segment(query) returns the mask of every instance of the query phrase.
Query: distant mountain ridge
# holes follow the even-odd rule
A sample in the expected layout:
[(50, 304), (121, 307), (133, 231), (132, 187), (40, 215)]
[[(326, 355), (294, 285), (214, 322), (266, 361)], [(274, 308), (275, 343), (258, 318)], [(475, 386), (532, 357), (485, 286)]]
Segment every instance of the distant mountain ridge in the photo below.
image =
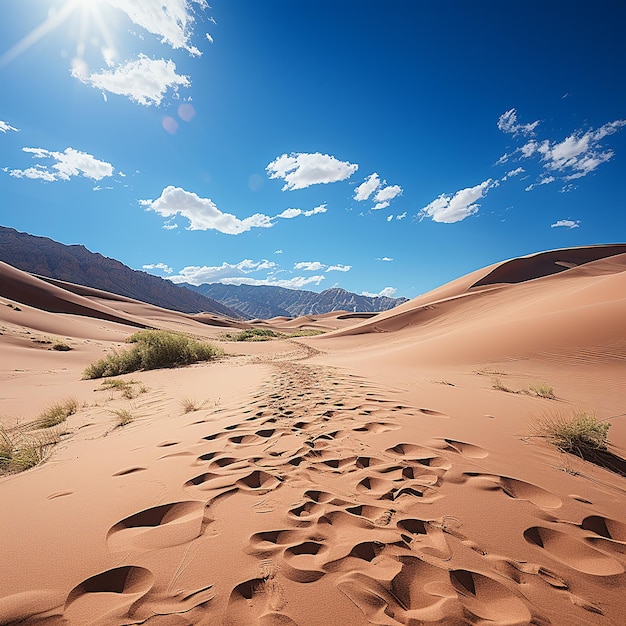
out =
[(381, 296), (365, 296), (352, 293), (340, 288), (333, 288), (325, 290), (320, 293), (304, 290), (296, 290), (276, 286), (256, 285), (231, 285), (219, 283), (204, 284), (196, 286), (183, 282), (186, 287), (220, 302), (224, 305), (239, 311), (250, 318), (267, 319), (280, 316), (295, 317), (328, 313), (335, 311), (366, 312), (380, 312), (388, 310), (407, 301), (407, 298), (393, 298)]
[(45, 237), (34, 236), (14, 229), (0, 226), (0, 260), (22, 270), (42, 277), (60, 280), (101, 290), (128, 297), (171, 310), (189, 313), (209, 312), (232, 318), (243, 318), (241, 314), (197, 292), (150, 274), (130, 268), (118, 261), (90, 251), (82, 245), (65, 245)]

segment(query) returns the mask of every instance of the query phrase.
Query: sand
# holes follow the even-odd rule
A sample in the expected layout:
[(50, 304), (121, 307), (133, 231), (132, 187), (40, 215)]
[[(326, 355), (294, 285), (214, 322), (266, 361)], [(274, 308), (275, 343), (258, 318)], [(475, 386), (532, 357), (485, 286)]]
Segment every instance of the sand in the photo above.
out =
[[(25, 428), (52, 404), (74, 396), (79, 409), (57, 428), (62, 437), (44, 463), (26, 471), (0, 477), (2, 568), (0, 572), (0, 624), (303, 626), (433, 624), (623, 624), (626, 613), (626, 478), (621, 474), (559, 451), (532, 432), (540, 416), (588, 411), (610, 422), (610, 452), (626, 458), (626, 246), (604, 246), (545, 253), (490, 266), (374, 317), (342, 313), (239, 324), (212, 316), (189, 316), (94, 290), (64, 288), (0, 264), (0, 417), (5, 429)], [(101, 380), (82, 380), (83, 367), (114, 349), (124, 349), (124, 339), (143, 326), (171, 329), (219, 342), (228, 356), (216, 362), (124, 375), (131, 392), (103, 388)], [(287, 332), (312, 329), (329, 331), (320, 336), (249, 343), (221, 341), (225, 333), (257, 325)], [(553, 400), (530, 391), (543, 386), (553, 390)], [(117, 416), (126, 410), (133, 420), (117, 427)], [(56, 341), (68, 344), (70, 352), (51, 350)]]

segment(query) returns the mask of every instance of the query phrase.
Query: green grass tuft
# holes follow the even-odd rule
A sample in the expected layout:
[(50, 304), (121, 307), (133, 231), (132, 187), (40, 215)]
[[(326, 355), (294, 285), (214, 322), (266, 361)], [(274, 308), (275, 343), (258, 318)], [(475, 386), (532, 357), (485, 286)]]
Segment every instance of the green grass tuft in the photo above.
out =
[(35, 423), (35, 427), (43, 429), (53, 427), (65, 421), (68, 417), (76, 412), (78, 408), (78, 401), (74, 398), (68, 398), (64, 401), (55, 403), (42, 412)]
[(185, 335), (168, 331), (154, 330), (145, 330), (135, 333), (126, 341), (133, 344), (132, 348), (128, 350), (114, 353), (88, 366), (82, 376), (89, 379), (104, 377), (115, 376), (141, 370), (147, 370), (178, 367), (202, 361), (213, 360), (224, 354), (222, 350), (210, 344), (199, 341)]
[(598, 420), (592, 413), (578, 412), (571, 417), (567, 417), (561, 414), (553, 415), (546, 415), (538, 418), (534, 428), (536, 434), (544, 438), (562, 451), (576, 454), (583, 457), (588, 453), (594, 451), (605, 451), (607, 448), (610, 423)]
[(531, 385), (529, 388), (531, 393), (539, 397), (547, 399), (557, 399), (554, 393), (553, 388), (545, 384), (540, 385)]

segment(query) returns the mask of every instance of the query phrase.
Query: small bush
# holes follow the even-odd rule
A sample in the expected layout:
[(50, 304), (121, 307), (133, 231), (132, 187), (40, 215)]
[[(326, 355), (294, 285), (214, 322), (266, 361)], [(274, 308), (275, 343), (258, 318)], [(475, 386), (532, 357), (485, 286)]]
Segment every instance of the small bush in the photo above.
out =
[(556, 399), (556, 396), (554, 394), (553, 388), (545, 384), (544, 384), (533, 386), (532, 384), (529, 388), (531, 393), (539, 397), (547, 399)]
[(52, 447), (60, 441), (60, 436), (58, 432), (52, 431), (35, 435), (31, 434), (25, 434), (19, 431), (11, 433), (0, 427), (0, 471), (7, 473), (12, 473), (24, 471), (39, 464), (45, 460), (49, 454)]
[(44, 411), (34, 425), (38, 428), (51, 428), (65, 421), (68, 417), (76, 412), (78, 408), (78, 401), (74, 398), (69, 398), (64, 401), (56, 403)]
[(111, 412), (116, 416), (116, 427), (122, 427), (132, 422), (134, 419), (131, 413), (126, 409), (119, 409)]
[(580, 412), (570, 417), (559, 415), (544, 416), (538, 419), (535, 428), (536, 434), (544, 438), (562, 451), (573, 453), (584, 458), (590, 451), (603, 451), (607, 449), (608, 439), (608, 431), (610, 427), (610, 423), (598, 420), (592, 413)]
[(62, 342), (54, 342), (51, 347), (52, 350), (59, 351), (71, 351), (72, 347), (66, 343)]
[(192, 398), (184, 398), (181, 402), (183, 409), (185, 414), (197, 411), (201, 409), (205, 402), (199, 402)]
[(321, 335), (326, 333), (328, 331), (317, 329), (300, 329), (293, 332), (288, 335), (289, 338), (305, 337)]
[(241, 341), (265, 341), (282, 336), (281, 334), (270, 329), (253, 328), (244, 330), (234, 335), (230, 334), (226, 336), (231, 340), (240, 342)]
[(119, 375), (141, 370), (178, 367), (201, 361), (212, 360), (223, 355), (223, 351), (209, 344), (201, 342), (182, 334), (167, 331), (153, 330), (143, 330), (132, 335), (127, 341), (135, 345), (129, 350), (115, 353), (92, 364), (85, 369), (83, 376), (89, 379)]
[(493, 389), (509, 393), (515, 393), (515, 391), (509, 388), (505, 385), (502, 382), (500, 378), (494, 378), (492, 381), (492, 387)]
[(113, 389), (121, 392), (123, 397), (127, 399), (133, 399), (142, 393), (148, 392), (145, 386), (137, 381), (113, 378), (105, 380), (101, 384), (101, 390)]

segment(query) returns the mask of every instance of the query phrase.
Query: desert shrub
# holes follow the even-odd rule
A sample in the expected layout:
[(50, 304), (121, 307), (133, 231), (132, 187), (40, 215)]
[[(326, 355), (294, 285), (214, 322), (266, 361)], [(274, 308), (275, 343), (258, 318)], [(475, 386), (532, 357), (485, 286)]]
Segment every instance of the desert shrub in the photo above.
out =
[(34, 425), (38, 428), (51, 428), (65, 421), (68, 417), (76, 412), (78, 408), (78, 401), (74, 398), (68, 398), (62, 402), (58, 402), (52, 405), (42, 412)]
[(543, 416), (537, 420), (535, 427), (536, 434), (544, 438), (562, 451), (573, 453), (583, 457), (592, 451), (606, 450), (608, 442), (608, 431), (611, 423), (599, 420), (591, 413), (579, 412), (570, 417), (560, 414)]
[(26, 434), (20, 431), (11, 433), (0, 427), (0, 471), (7, 473), (21, 472), (37, 465), (46, 459), (52, 447), (60, 441), (60, 434), (54, 430), (35, 434)]
[(182, 407), (185, 414), (197, 411), (201, 409), (205, 402), (200, 402), (192, 398), (184, 398), (181, 402)]
[(229, 339), (236, 341), (264, 341), (279, 337), (281, 336), (281, 334), (270, 329), (254, 328), (244, 330), (234, 335), (229, 335)]
[(128, 350), (114, 353), (88, 366), (83, 373), (84, 378), (96, 378), (121, 375), (135, 371), (177, 367), (186, 365), (201, 361), (212, 360), (222, 355), (223, 351), (210, 344), (199, 341), (185, 335), (168, 331), (152, 330), (142, 330), (133, 335), (126, 341), (133, 344), (132, 348)]
[(556, 399), (556, 396), (554, 394), (553, 388), (544, 383), (540, 385), (531, 385), (529, 388), (531, 393), (539, 397), (547, 399)]
[(72, 347), (68, 344), (64, 342), (54, 342), (51, 347), (52, 350), (59, 351), (71, 351)]
[(129, 410), (125, 409), (119, 409), (112, 411), (116, 418), (116, 427), (122, 427), (132, 422), (134, 419), (132, 415)]
[(291, 338), (302, 337), (315, 336), (325, 334), (326, 330), (314, 329), (300, 329), (293, 332), (288, 335)]
[(110, 378), (101, 382), (101, 389), (106, 390), (110, 389), (120, 391), (123, 397), (130, 400), (138, 396), (139, 394), (148, 392), (145, 385), (134, 380), (127, 380), (116, 378)]

